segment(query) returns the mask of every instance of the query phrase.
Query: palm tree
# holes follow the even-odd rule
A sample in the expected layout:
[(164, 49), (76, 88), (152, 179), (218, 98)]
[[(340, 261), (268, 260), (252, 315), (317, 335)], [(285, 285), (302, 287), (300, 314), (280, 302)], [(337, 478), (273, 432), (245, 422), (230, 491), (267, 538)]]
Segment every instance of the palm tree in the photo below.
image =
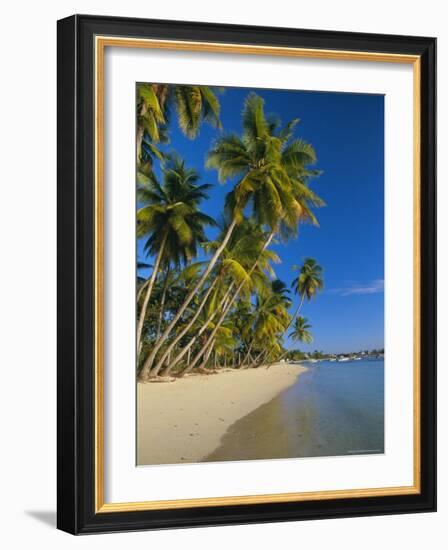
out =
[(137, 163), (138, 167), (146, 165), (150, 167), (154, 157), (161, 159), (163, 155), (155, 144), (168, 142), (167, 126), (172, 109), (176, 111), (179, 126), (184, 134), (190, 138), (194, 138), (198, 133), (202, 121), (206, 121), (215, 127), (221, 128), (220, 115), (220, 104), (214, 88), (206, 86), (195, 86), (140, 83), (137, 87)]
[(176, 275), (172, 270), (170, 264), (168, 264), (165, 270), (163, 277), (163, 282), (161, 290), (160, 304), (157, 324), (156, 335), (156, 340), (159, 338), (165, 314), (165, 306), (167, 294), (170, 285), (173, 285)]
[[(277, 231), (284, 238), (296, 233), (299, 221), (309, 220), (313, 223), (317, 223), (310, 206), (319, 206), (324, 203), (309, 189), (308, 180), (316, 173), (308, 170), (307, 165), (315, 162), (315, 155), (311, 146), (300, 140), (291, 140), (293, 129), (297, 121), (293, 121), (280, 130), (277, 124), (268, 121), (265, 116), (263, 99), (255, 94), (250, 94), (246, 100), (243, 112), (243, 132), (242, 137), (231, 135), (219, 139), (208, 156), (207, 165), (217, 169), (221, 182), (234, 177), (238, 178), (236, 185), (226, 198), (226, 211), (230, 220), (226, 235), (212, 257), (200, 280), (190, 292), (152, 350), (145, 362), (145, 371), (150, 371), (158, 352), (174, 328), (193, 299), (205, 283), (226, 246), (236, 226), (243, 221), (245, 209), (251, 205), (254, 219), (260, 227), (267, 226), (269, 230), (262, 250), (266, 250)], [(237, 288), (227, 311), (243, 289), (244, 283)]]
[(271, 292), (281, 300), (284, 305), (287, 309), (291, 306), (291, 298), (289, 297), (290, 291), (287, 286), (285, 282), (278, 279), (276, 279), (271, 282)]
[[(205, 293), (194, 315), (189, 322), (179, 333), (167, 349), (151, 372), (151, 376), (156, 376), (162, 367), (169, 354), (180, 340), (191, 328), (206, 304), (208, 305), (208, 317), (205, 323), (207, 328), (225, 304), (233, 287), (242, 284), (251, 283), (246, 267), (253, 265), (257, 256), (260, 244), (264, 239), (264, 235), (252, 220), (244, 220), (236, 229), (232, 235), (213, 271), (213, 281), (210, 286), (214, 286), (214, 294)], [(216, 241), (205, 243), (204, 248), (208, 251), (212, 251), (220, 248), (222, 240), (226, 237), (228, 230), (228, 225), (224, 220), (221, 224), (221, 233)], [(278, 261), (277, 254), (267, 250), (263, 256), (263, 264), (267, 270), (269, 261)], [(163, 372), (165, 376), (177, 362), (177, 357), (172, 362)], [(254, 277), (254, 285), (259, 281)]]
[[(234, 348), (235, 342), (233, 331), (233, 327), (228, 323), (221, 325), (215, 335), (205, 354), (202, 362), (197, 369), (201, 370), (206, 368), (211, 354), (214, 350), (216, 358), (224, 358), (224, 365), (225, 367), (228, 355), (232, 353)], [(191, 370), (189, 366), (181, 372), (179, 376), (183, 376)]]
[(271, 251), (266, 249), (271, 241), (273, 235), (271, 234), (267, 241), (265, 237), (257, 238), (258, 247), (253, 250), (256, 254), (256, 260), (247, 271), (245, 276), (238, 285), (234, 293), (223, 307), (218, 320), (208, 339), (189, 367), (190, 371), (199, 360), (213, 340), (216, 334), (225, 320), (227, 315), (240, 295), (248, 294), (264, 279), (263, 272), (272, 270), (270, 265), (270, 261), (279, 261), (277, 255)]
[(310, 300), (317, 295), (318, 292), (323, 289), (324, 285), (323, 276), (323, 270), (316, 260), (309, 257), (305, 259), (298, 276), (293, 280), (292, 285), (293, 289), (300, 297), (300, 301), (291, 321), (297, 316), (303, 305), (305, 299)]
[[(261, 291), (257, 298), (250, 323), (252, 325), (246, 328), (251, 334), (251, 338), (245, 355), (238, 368), (244, 368), (246, 361), (250, 358), (254, 345), (259, 349), (260, 345), (265, 351), (267, 342), (272, 338), (272, 334), (267, 338), (267, 332), (269, 324), (272, 326), (276, 325), (269, 318), (269, 314), (275, 315), (281, 324), (285, 318), (289, 319), (287, 311), (291, 304), (291, 300), (288, 295), (290, 292), (285, 283), (279, 279), (275, 279)], [(276, 347), (275, 344), (281, 335), (276, 334), (274, 340), (272, 347)], [(281, 333), (284, 333), (284, 326), (282, 325)]]
[(232, 218), (241, 219), (244, 208), (251, 204), (253, 217), (260, 226), (267, 226), (274, 232), (279, 231), (284, 238), (296, 233), (298, 222), (307, 220), (317, 223), (309, 205), (321, 206), (324, 202), (308, 188), (309, 179), (318, 173), (309, 170), (307, 166), (315, 163), (316, 157), (312, 146), (301, 140), (291, 140), (297, 120), (292, 121), (280, 130), (277, 122), (268, 121), (264, 112), (264, 99), (251, 92), (246, 100), (243, 112), (243, 132), (241, 137), (231, 134), (218, 139), (207, 158), (207, 166), (217, 169), (220, 182), (237, 176), (238, 182), (226, 199), (226, 208)]
[(311, 333), (309, 330), (312, 326), (309, 324), (307, 319), (299, 315), (295, 320), (293, 327), (293, 332), (291, 332), (290, 336), (293, 340), (298, 341), (309, 344), (313, 342), (313, 338)]
[[(309, 206), (320, 206), (324, 203), (308, 186), (309, 179), (318, 174), (307, 169), (307, 165), (315, 163), (316, 159), (312, 146), (301, 140), (290, 140), (297, 120), (293, 120), (280, 130), (276, 121), (268, 121), (264, 112), (264, 100), (252, 92), (247, 98), (243, 112), (243, 133), (241, 138), (233, 134), (218, 139), (208, 156), (207, 166), (217, 169), (220, 180), (224, 181), (229, 178), (238, 177), (238, 182), (226, 198), (226, 212), (233, 221), (228, 230), (233, 231), (236, 224), (242, 221), (244, 210), (251, 204), (253, 218), (260, 227), (266, 226), (270, 229), (260, 254), (268, 247), (277, 232), (285, 239), (296, 234), (299, 221), (310, 221), (317, 225), (317, 221)], [(241, 283), (227, 307), (223, 312), (215, 330), (219, 329), (219, 324), (223, 322), (225, 315), (242, 290), (245, 283)], [(253, 266), (252, 271), (257, 267), (258, 258)]]
[(144, 178), (140, 177), (140, 185), (138, 191), (138, 200), (145, 205), (137, 211), (137, 237), (148, 237), (144, 248), (146, 252), (155, 258), (154, 267), (147, 286), (141, 310), (137, 328), (137, 349), (141, 348), (141, 336), (147, 308), (155, 281), (163, 261), (164, 265), (187, 263), (196, 256), (198, 244), (206, 241), (204, 230), (205, 225), (215, 225), (215, 221), (198, 209), (199, 203), (208, 196), (206, 192), (210, 185), (196, 185), (199, 177), (196, 171), (185, 167), (184, 162), (174, 156), (163, 171), (164, 180), (161, 186), (153, 174)]
[(273, 293), (266, 298), (259, 300), (256, 307), (257, 317), (254, 324), (254, 336), (256, 341), (264, 347), (268, 341), (272, 344), (268, 347), (276, 351), (280, 348), (279, 341), (282, 334), (289, 321), (290, 318), (282, 298)]
[[(161, 373), (163, 376), (167, 376), (171, 371), (183, 358), (188, 352), (188, 355), (195, 344), (202, 341), (205, 343), (207, 340), (207, 336), (203, 341), (203, 334), (210, 328), (214, 328), (213, 321), (216, 316), (223, 306), (228, 300), (230, 294), (233, 289), (234, 283), (231, 283), (225, 294), (222, 297), (218, 305), (210, 312), (206, 312), (204, 315), (204, 310), (197, 310), (192, 319), (193, 324), (188, 323), (191, 333), (196, 327), (196, 332), (175, 358), (169, 360), (169, 362)], [(165, 361), (169, 356), (168, 352), (151, 371), (151, 376), (156, 376)], [(193, 368), (196, 363), (192, 365), (189, 361), (187, 368), (191, 370), (189, 367)], [(180, 333), (183, 337), (186, 333), (185, 329), (182, 329)], [(211, 285), (206, 293), (214, 289), (212, 285)], [(181, 339), (181, 338), (176, 338), (176, 343)], [(201, 314), (205, 317), (201, 320)]]
[[(290, 318), (288, 325), (284, 329), (282, 336), (284, 336), (296, 318), (302, 307), (305, 299), (310, 300), (317, 295), (318, 292), (323, 289), (324, 284), (323, 279), (323, 269), (314, 258), (306, 258), (300, 269), (299, 274), (293, 281), (292, 284), (293, 290), (300, 296), (300, 300), (298, 306), (293, 314)], [(262, 351), (256, 359), (256, 363), (262, 358), (263, 353)], [(268, 348), (269, 354), (273, 349)], [(298, 269), (298, 267), (294, 265), (294, 269)], [(283, 354), (281, 358), (285, 355)]]

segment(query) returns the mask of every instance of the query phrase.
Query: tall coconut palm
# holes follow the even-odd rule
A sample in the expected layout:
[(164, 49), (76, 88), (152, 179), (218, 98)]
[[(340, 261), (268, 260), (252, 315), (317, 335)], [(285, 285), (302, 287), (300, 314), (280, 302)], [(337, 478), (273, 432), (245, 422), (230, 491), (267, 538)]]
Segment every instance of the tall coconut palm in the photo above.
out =
[(255, 341), (262, 345), (266, 345), (269, 341), (275, 349), (280, 349), (279, 340), (290, 318), (282, 298), (273, 293), (265, 298), (258, 300), (256, 310), (257, 314), (254, 325), (254, 335)]
[(238, 297), (242, 294), (249, 293), (261, 279), (263, 271), (271, 270), (270, 260), (278, 261), (277, 256), (271, 251), (267, 250), (273, 236), (272, 231), (267, 239), (263, 238), (259, 239), (258, 244), (260, 248), (256, 249), (257, 258), (247, 272), (247, 277), (244, 278), (236, 288), (235, 292), (230, 297), (226, 305), (223, 307), (218, 320), (208, 339), (189, 367), (190, 371), (200, 359), (205, 352), (223, 323)]
[[(191, 321), (182, 329), (163, 354), (151, 371), (151, 376), (156, 376), (159, 372), (168, 356), (183, 336), (189, 331), (208, 301), (208, 311), (209, 317), (206, 321), (207, 325), (212, 321), (211, 316), (215, 317), (224, 303), (221, 296), (228, 296), (229, 285), (239, 285), (243, 283), (250, 283), (250, 279), (246, 269), (248, 265), (253, 265), (258, 254), (259, 243), (264, 239), (264, 235), (252, 220), (244, 220), (234, 232), (215, 267), (213, 273), (214, 294), (205, 293)], [(221, 227), (221, 233), (216, 241), (206, 243), (204, 247), (207, 251), (219, 249), (221, 242), (227, 234), (228, 224), (223, 221)], [(278, 261), (278, 257), (272, 251), (267, 251), (262, 258), (267, 269), (269, 261)], [(169, 365), (164, 371), (165, 376), (171, 369)], [(173, 365), (177, 363), (177, 359), (173, 359)], [(254, 285), (258, 280), (254, 279)]]
[[(228, 355), (232, 353), (235, 343), (233, 327), (228, 323), (220, 325), (220, 326), (206, 352), (202, 362), (198, 368), (200, 370), (206, 368), (211, 354), (214, 350), (216, 356), (220, 358), (224, 358), (224, 365), (226, 365)], [(179, 374), (183, 376), (189, 372), (190, 368), (188, 367)]]
[(293, 280), (292, 285), (294, 292), (300, 296), (299, 304), (294, 314), (293, 314), (291, 322), (297, 316), (303, 305), (305, 299), (310, 300), (316, 296), (318, 292), (322, 290), (324, 286), (323, 275), (323, 270), (316, 260), (309, 257), (305, 259), (303, 264), (300, 269), (298, 276)]
[(154, 157), (161, 159), (163, 155), (156, 144), (168, 142), (167, 126), (171, 112), (175, 109), (179, 126), (184, 134), (190, 138), (194, 138), (198, 134), (201, 122), (205, 121), (215, 127), (221, 128), (220, 115), (220, 105), (215, 89), (207, 86), (196, 86), (143, 83), (139, 83), (137, 87), (137, 166), (151, 165)]
[[(253, 217), (259, 226), (268, 226), (270, 231), (264, 244), (263, 250), (267, 248), (277, 232), (284, 238), (295, 235), (300, 221), (310, 221), (317, 224), (317, 220), (311, 210), (311, 206), (321, 206), (324, 202), (308, 188), (308, 180), (313, 174), (306, 167), (317, 160), (312, 146), (301, 140), (291, 140), (294, 127), (298, 121), (292, 121), (279, 131), (277, 123), (269, 121), (265, 116), (263, 99), (252, 92), (247, 98), (243, 112), (243, 132), (242, 137), (232, 134), (219, 139), (208, 156), (207, 165), (217, 169), (221, 181), (238, 176), (238, 182), (226, 198), (226, 212), (236, 222), (240, 222), (244, 210), (251, 204)], [(243, 287), (243, 282), (237, 289), (228, 307), (221, 316), (222, 320)]]
[(161, 294), (159, 311), (157, 324), (156, 335), (157, 340), (161, 331), (165, 313), (165, 306), (167, 294), (169, 286), (173, 284), (176, 276), (172, 269), (169, 263), (165, 270), (163, 277), (163, 281), (161, 290)]
[[(323, 276), (323, 269), (314, 258), (305, 258), (303, 265), (299, 268), (295, 265), (293, 269), (299, 269), (299, 273), (297, 277), (293, 280), (292, 285), (294, 292), (300, 296), (299, 303), (289, 322), (285, 328), (282, 336), (284, 336), (301, 310), (305, 299), (310, 300), (317, 295), (318, 292), (323, 289), (324, 285)], [(260, 353), (255, 362), (259, 362), (262, 357), (262, 353)], [(269, 353), (273, 352), (273, 348), (267, 348)]]
[[(288, 295), (290, 291), (285, 283), (279, 279), (275, 279), (259, 294), (252, 315), (250, 330), (251, 337), (246, 354), (239, 366), (241, 368), (245, 367), (246, 362), (250, 357), (255, 345), (261, 344), (265, 350), (269, 341), (277, 342), (282, 335), (285, 329), (285, 324), (281, 325), (281, 333), (272, 338), (273, 334), (268, 335), (264, 330), (263, 326), (268, 320), (268, 312), (272, 313), (282, 324), (285, 319), (289, 320), (290, 317), (287, 311), (291, 304), (291, 300)], [(274, 343), (271, 347), (276, 347)]]
[[(235, 283), (230, 283), (230, 285), (225, 293), (221, 298), (220, 302), (216, 306), (211, 312), (204, 312), (204, 310), (197, 310), (193, 317), (193, 330), (196, 326), (194, 323), (197, 323), (197, 330), (177, 356), (169, 360), (162, 373), (163, 376), (167, 376), (171, 371), (184, 357), (187, 353), (189, 354), (193, 346), (205, 338), (204, 343), (207, 341), (206, 330), (214, 328), (213, 321), (221, 309), (228, 300), (229, 296), (233, 289)], [(151, 371), (151, 376), (156, 376), (162, 364), (162, 359), (159, 364)], [(184, 329), (180, 329), (183, 336), (185, 335)], [(190, 361), (186, 367), (190, 370)], [(212, 290), (212, 285), (206, 293)], [(188, 324), (190, 332), (192, 327)], [(194, 363), (191, 367), (192, 368), (197, 363)]]
[(154, 267), (147, 286), (140, 313), (137, 329), (137, 345), (140, 350), (142, 331), (147, 308), (155, 281), (160, 269), (162, 261), (167, 265), (172, 262), (178, 265), (182, 262), (187, 263), (196, 256), (198, 244), (206, 241), (204, 230), (205, 225), (215, 225), (215, 221), (198, 209), (199, 203), (208, 196), (207, 191), (210, 185), (196, 185), (199, 177), (196, 171), (186, 168), (184, 162), (177, 158), (173, 158), (169, 165), (163, 171), (164, 180), (162, 186), (157, 180), (154, 174), (141, 181), (138, 191), (138, 200), (145, 205), (137, 211), (137, 237), (148, 237), (144, 247), (148, 254), (155, 257)]
[(217, 169), (220, 181), (238, 177), (238, 182), (226, 200), (226, 208), (232, 217), (241, 217), (244, 208), (250, 204), (254, 218), (260, 226), (267, 226), (272, 230), (281, 230), (282, 236), (297, 232), (298, 221), (308, 220), (317, 223), (310, 206), (319, 206), (323, 204), (322, 200), (310, 190), (308, 183), (311, 176), (316, 174), (307, 168), (317, 160), (312, 146), (301, 140), (292, 140), (292, 132), (298, 120), (293, 120), (280, 130), (277, 123), (269, 121), (264, 112), (264, 100), (252, 92), (246, 99), (242, 117), (243, 132), (241, 137), (231, 134), (218, 139), (207, 158), (207, 166)]
[[(267, 235), (264, 248), (268, 246), (278, 231), (283, 238), (296, 233), (299, 221), (309, 220), (313, 223), (317, 223), (310, 206), (320, 206), (323, 202), (308, 188), (308, 181), (312, 174), (306, 166), (314, 163), (316, 159), (312, 146), (300, 140), (291, 141), (295, 120), (282, 129), (278, 129), (277, 125), (269, 122), (265, 115), (263, 98), (251, 93), (246, 100), (242, 116), (243, 128), (242, 138), (235, 135), (229, 135), (219, 139), (208, 155), (207, 165), (218, 170), (220, 180), (224, 181), (230, 178), (238, 178), (234, 188), (226, 197), (226, 211), (231, 222), (219, 248), (215, 252), (201, 278), (189, 294), (145, 361), (145, 368), (147, 372), (151, 369), (156, 355), (190, 303), (204, 284), (227, 244), (235, 228), (244, 218), (244, 210), (250, 206), (254, 218), (258, 225), (268, 227), (270, 231)], [(243, 288), (241, 285), (236, 291), (234, 299), (239, 295)]]
[(293, 340), (298, 341), (309, 344), (313, 342), (313, 337), (309, 329), (313, 327), (309, 324), (307, 319), (302, 316), (298, 316), (295, 320), (293, 326), (293, 330), (290, 335)]

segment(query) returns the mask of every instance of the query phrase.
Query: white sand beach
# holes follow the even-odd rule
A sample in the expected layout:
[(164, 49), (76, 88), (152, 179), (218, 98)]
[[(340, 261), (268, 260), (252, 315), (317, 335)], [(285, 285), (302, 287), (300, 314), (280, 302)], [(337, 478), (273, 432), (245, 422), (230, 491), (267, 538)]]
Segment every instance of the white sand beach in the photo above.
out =
[(307, 368), (299, 365), (277, 364), (266, 368), (242, 370), (227, 370), (213, 374), (196, 374), (167, 383), (139, 383), (137, 390), (137, 464), (169, 464), (199, 462), (218, 447), (223, 436), (232, 424), (272, 399), (281, 392), (291, 386)]

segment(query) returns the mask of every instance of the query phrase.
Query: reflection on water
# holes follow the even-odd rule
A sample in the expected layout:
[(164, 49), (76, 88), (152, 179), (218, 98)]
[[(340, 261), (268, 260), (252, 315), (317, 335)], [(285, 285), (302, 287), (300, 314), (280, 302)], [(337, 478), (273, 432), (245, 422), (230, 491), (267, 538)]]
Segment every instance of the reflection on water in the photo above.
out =
[(344, 363), (323, 362), (310, 365), (308, 372), (300, 376), (294, 385), (268, 403), (260, 407), (231, 426), (221, 441), (221, 446), (203, 460), (210, 461), (301, 457), (332, 456), (354, 454), (376, 454), (384, 452), (384, 360), (364, 360)]

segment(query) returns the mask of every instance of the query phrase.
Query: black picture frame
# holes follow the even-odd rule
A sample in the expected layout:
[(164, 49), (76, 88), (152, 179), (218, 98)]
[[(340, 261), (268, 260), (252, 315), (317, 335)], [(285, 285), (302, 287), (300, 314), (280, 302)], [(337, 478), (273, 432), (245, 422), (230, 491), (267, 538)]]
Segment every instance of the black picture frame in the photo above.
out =
[[(201, 526), (239, 524), (436, 511), (436, 150), (436, 42), (434, 38), (261, 27), (77, 15), (58, 21), (58, 273), (58, 385), (57, 416), (58, 420), (57, 527), (73, 534)], [(94, 356), (94, 232), (95, 228), (94, 211), (94, 65), (93, 44), (96, 35), (214, 42), (225, 43), (418, 55), (421, 61), (421, 190), (421, 273), (420, 355), (421, 359), (421, 437), (420, 446), (421, 468), (421, 489), (419, 494), (222, 506), (95, 513)]]

